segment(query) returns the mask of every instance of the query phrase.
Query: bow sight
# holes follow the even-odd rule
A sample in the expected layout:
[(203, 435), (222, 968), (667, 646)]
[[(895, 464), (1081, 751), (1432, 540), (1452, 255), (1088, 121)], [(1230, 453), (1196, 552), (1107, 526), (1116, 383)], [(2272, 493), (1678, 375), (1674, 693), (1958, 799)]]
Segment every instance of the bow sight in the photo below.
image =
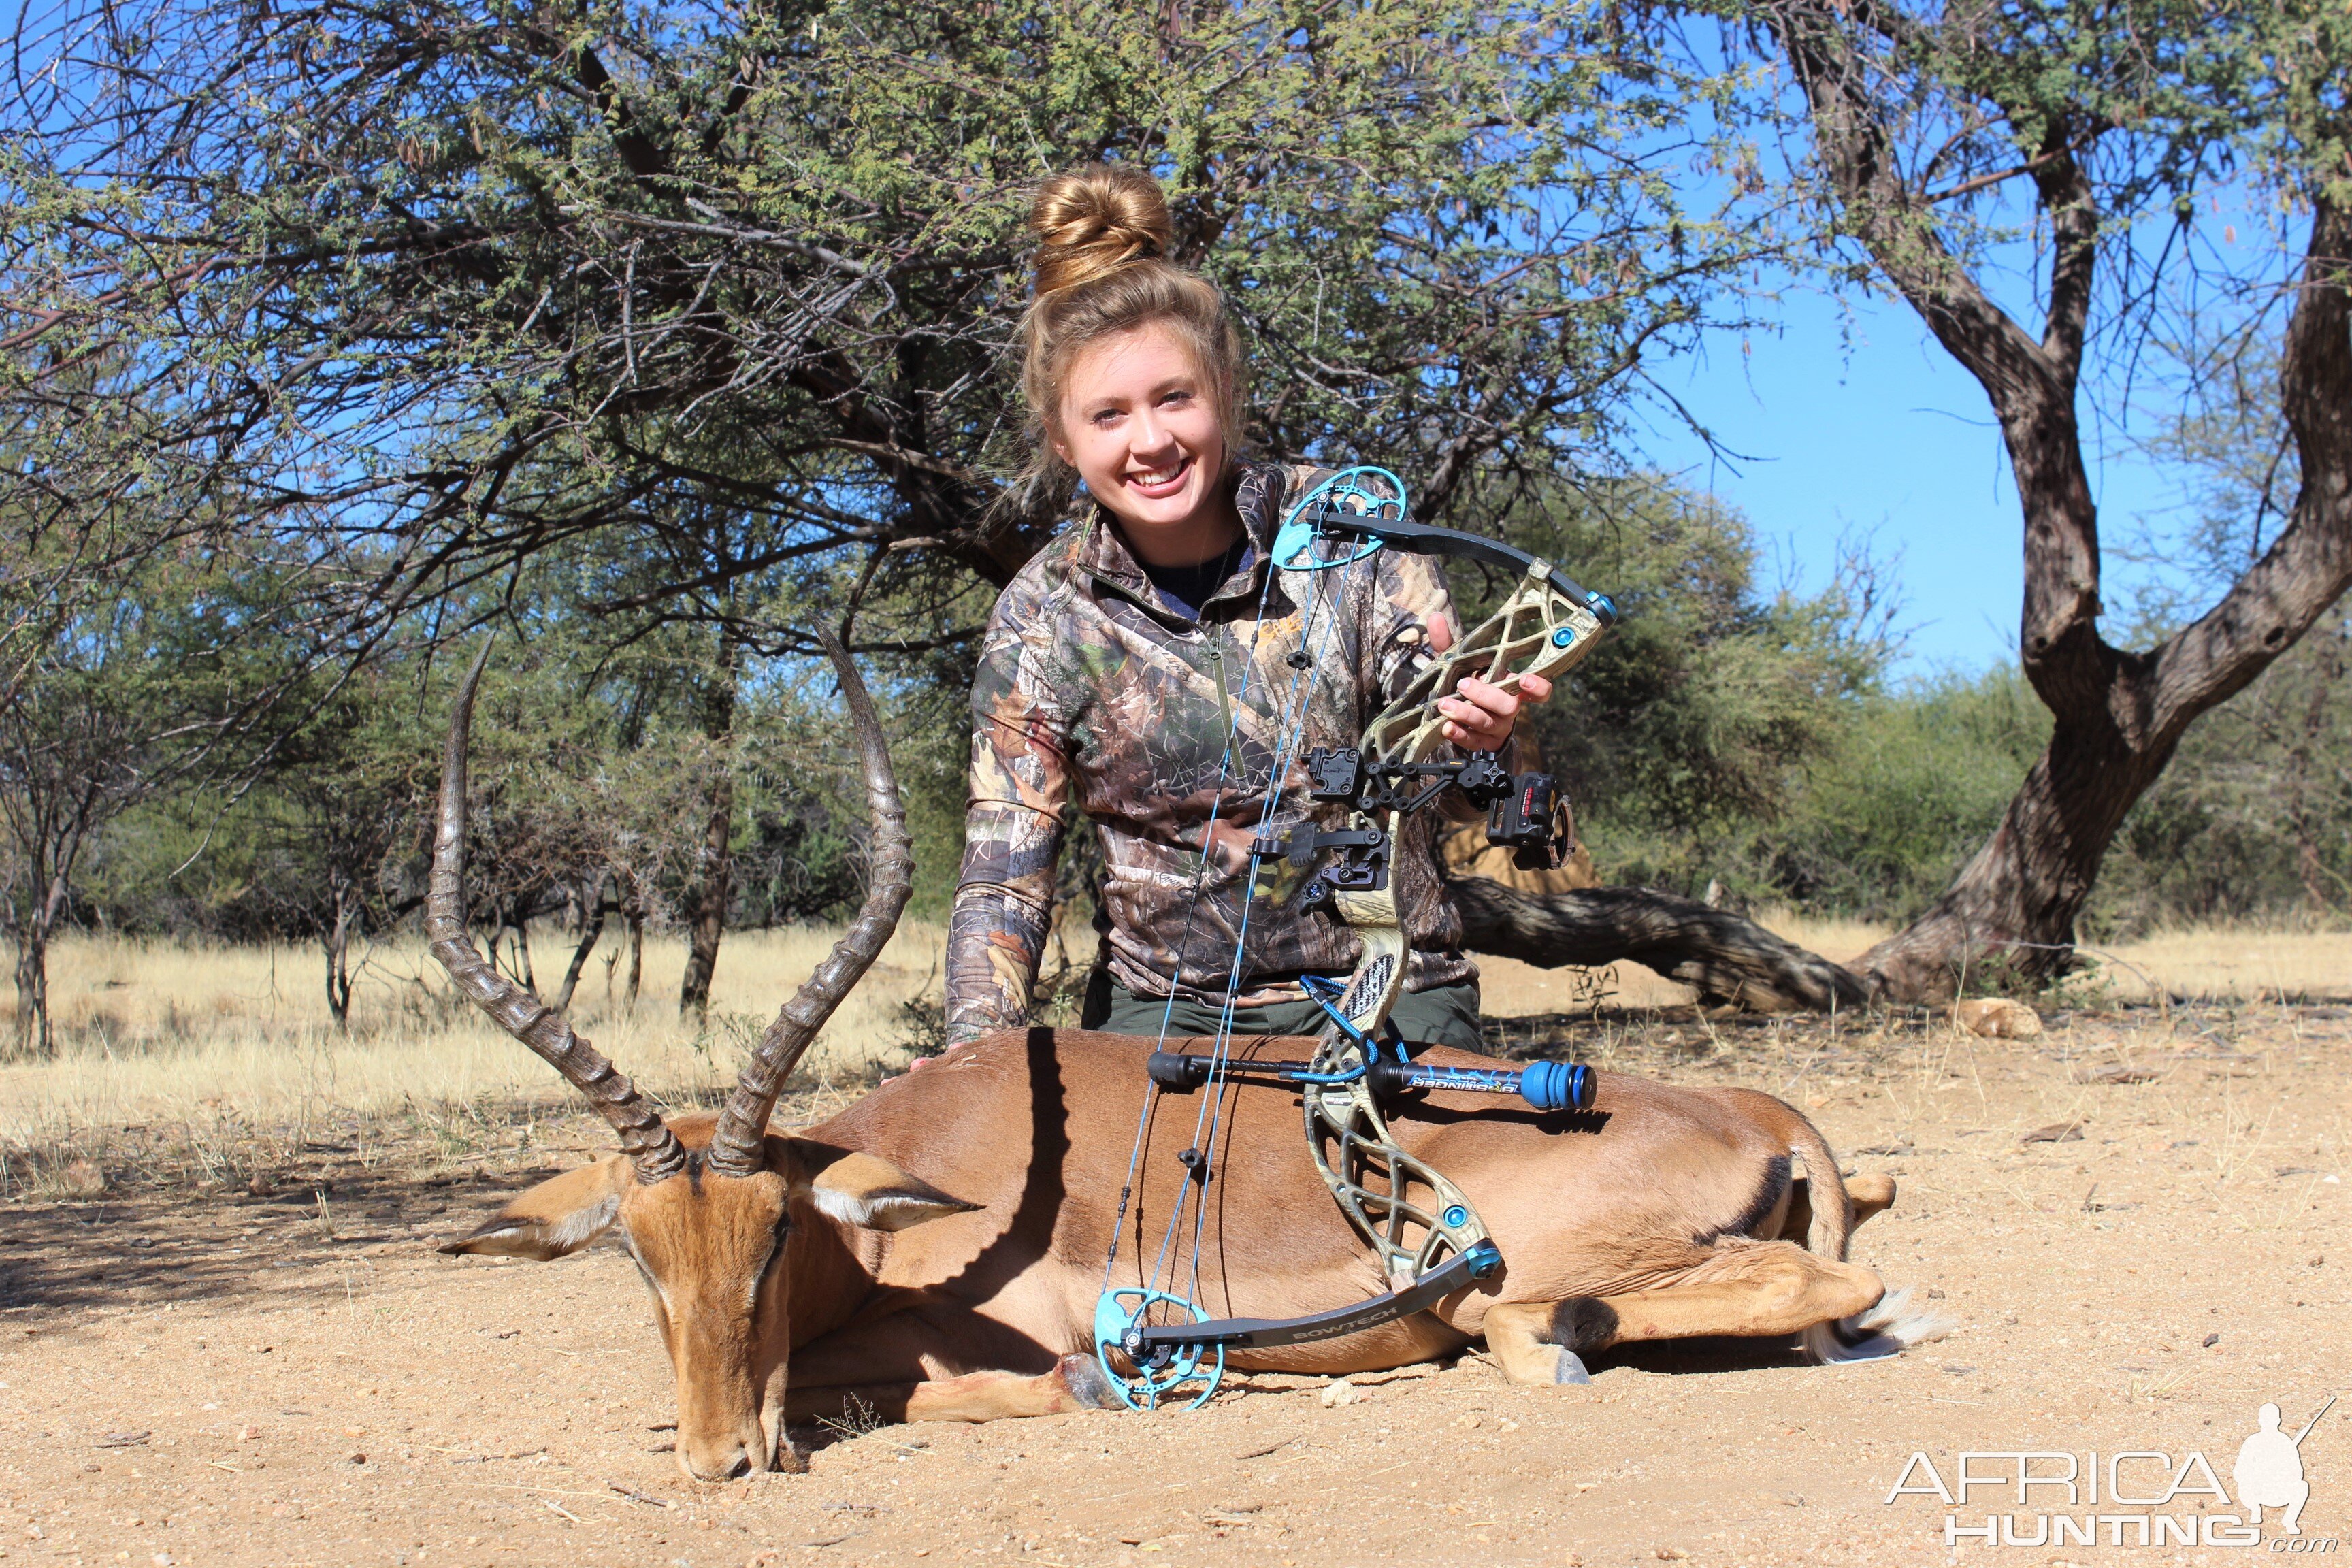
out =
[[(1367, 816), (1378, 811), (1405, 816), (1429, 804), (1450, 785), (1487, 813), (1486, 834), (1489, 844), (1513, 849), (1513, 865), (1526, 870), (1554, 869), (1566, 863), (1575, 847), (1573, 824), (1566, 796), (1552, 775), (1539, 772), (1510, 773), (1489, 752), (1454, 762), (1413, 763), (1368, 759), (1359, 748), (1314, 748), (1307, 758), (1310, 799), (1346, 803)], [(1307, 884), (1295, 907), (1301, 911), (1330, 906), (1336, 891), (1384, 889), (1391, 845), (1388, 833), (1377, 828), (1328, 830), (1303, 824), (1279, 839), (1256, 839), (1251, 852), (1305, 868), (1324, 850), (1337, 850), (1336, 860)]]

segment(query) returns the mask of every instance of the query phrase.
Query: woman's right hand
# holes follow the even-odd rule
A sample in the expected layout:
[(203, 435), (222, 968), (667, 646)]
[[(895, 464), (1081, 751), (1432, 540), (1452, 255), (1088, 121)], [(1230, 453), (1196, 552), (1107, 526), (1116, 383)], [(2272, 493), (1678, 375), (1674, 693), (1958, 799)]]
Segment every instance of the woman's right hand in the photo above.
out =
[[(1552, 694), (1553, 683), (1541, 676), (1523, 675), (1516, 695), (1477, 676), (1467, 676), (1457, 682), (1456, 695), (1438, 698), (1434, 706), (1447, 720), (1443, 731), (1445, 739), (1469, 752), (1494, 752), (1508, 743), (1523, 704), (1546, 700)], [(1446, 616), (1436, 615), (1428, 622), (1428, 644), (1433, 652), (1442, 655), (1454, 645), (1454, 634)]]

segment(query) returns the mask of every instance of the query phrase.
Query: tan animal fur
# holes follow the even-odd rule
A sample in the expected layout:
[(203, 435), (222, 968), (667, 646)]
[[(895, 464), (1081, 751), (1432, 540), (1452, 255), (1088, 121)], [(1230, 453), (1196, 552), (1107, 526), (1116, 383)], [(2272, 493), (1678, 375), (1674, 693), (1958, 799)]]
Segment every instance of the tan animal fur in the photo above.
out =
[[(617, 1232), (645, 1279), (677, 1377), (678, 1463), (703, 1480), (799, 1466), (787, 1423), (872, 1410), (890, 1419), (975, 1421), (1111, 1405), (1116, 1396), (1092, 1354), (1093, 1317), (1129, 1167), (1149, 1041), (1046, 1028), (993, 1036), (886, 1084), (830, 1121), (792, 1137), (767, 1130), (771, 1108), (802, 1051), (883, 946), (910, 889), (910, 847), (880, 726), (845, 649), (823, 632), (858, 734), (875, 826), (872, 881), (857, 921), (767, 1031), (719, 1113), (668, 1119), (564, 1019), (482, 960), (468, 937), (464, 902), (467, 725), (481, 658), (463, 684), (448, 735), (426, 923), (436, 954), (463, 991), (570, 1080), (616, 1131), (623, 1152), (530, 1188), (446, 1251), (551, 1259)], [(1426, 1311), (1353, 1335), (1234, 1357), (1242, 1369), (1335, 1373), (1388, 1368), (1484, 1342), (1509, 1376), (1528, 1384), (1582, 1381), (1584, 1355), (1632, 1342), (1700, 1335), (1795, 1336), (1817, 1360), (1885, 1352), (1932, 1329), (1886, 1304), (1876, 1275), (1844, 1259), (1851, 1229), (1895, 1196), (1884, 1176), (1844, 1183), (1818, 1131), (1785, 1103), (1753, 1090), (1675, 1088), (1603, 1073), (1591, 1110), (1545, 1114), (1481, 1097), (1435, 1093), (1396, 1106), (1390, 1123), (1402, 1147), (1454, 1180), (1478, 1208), (1507, 1262), (1502, 1272)], [(1360, 1302), (1388, 1287), (1308, 1160), (1296, 1097), (1276, 1089), (1226, 1085), (1211, 1178), (1202, 1189), (1200, 1271), (1192, 1282), (1191, 1223), (1179, 1227), (1180, 1287), (1213, 1316), (1293, 1317)], [(1141, 1284), (1176, 1196), (1197, 1177), (1175, 1158), (1196, 1136), (1200, 1092), (1154, 1095), (1114, 1283)], [(1301, 1041), (1239, 1042), (1243, 1056), (1299, 1054)], [(1478, 1065), (1461, 1052), (1439, 1051), (1427, 1060)]]
[[(982, 1420), (1109, 1405), (1113, 1398), (1092, 1361), (1092, 1322), (1150, 1042), (1041, 1029), (992, 1037), (884, 1085), (840, 1115), (793, 1137), (767, 1137), (768, 1170), (744, 1180), (698, 1173), (709, 1117), (670, 1123), (689, 1153), (689, 1172), (646, 1187), (620, 1156), (536, 1186), (450, 1250), (559, 1257), (617, 1223), (651, 1289), (678, 1379), (679, 1463), (704, 1479), (794, 1462), (782, 1426), (870, 1408), (887, 1420)], [(1633, 1342), (1705, 1335), (1792, 1336), (1865, 1314), (1885, 1293), (1875, 1273), (1843, 1260), (1851, 1229), (1894, 1200), (1885, 1176), (1843, 1181), (1818, 1132), (1783, 1102), (1753, 1090), (1676, 1088), (1605, 1072), (1590, 1112), (1538, 1113), (1479, 1096), (1434, 1094), (1399, 1108), (1391, 1123), (1402, 1144), (1460, 1182), (1506, 1256), (1504, 1274), (1415, 1317), (1345, 1338), (1234, 1357), (1240, 1369), (1334, 1374), (1387, 1368), (1485, 1343), (1508, 1376), (1538, 1384), (1581, 1378), (1581, 1357)], [(1295, 1096), (1276, 1089), (1227, 1086), (1223, 1153), (1209, 1183), (1198, 1301), (1210, 1314), (1289, 1317), (1359, 1301), (1386, 1288), (1306, 1158)], [(1193, 1136), (1194, 1096), (1162, 1095), (1155, 1105), (1116, 1281), (1138, 1284), (1186, 1172), (1173, 1157)], [(1299, 1042), (1247, 1042), (1244, 1054), (1297, 1052)]]

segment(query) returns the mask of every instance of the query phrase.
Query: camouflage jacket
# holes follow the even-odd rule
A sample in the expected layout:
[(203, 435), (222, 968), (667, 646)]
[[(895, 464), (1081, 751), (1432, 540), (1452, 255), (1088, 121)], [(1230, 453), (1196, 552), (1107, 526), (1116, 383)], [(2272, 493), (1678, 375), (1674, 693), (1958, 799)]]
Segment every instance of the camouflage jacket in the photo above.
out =
[[(1428, 558), (1383, 550), (1359, 563), (1315, 573), (1268, 570), (1266, 552), (1288, 498), (1303, 495), (1327, 470), (1256, 465), (1244, 469), (1235, 500), (1255, 547), (1194, 621), (1168, 608), (1106, 514), (1091, 503), (1013, 578), (994, 605), (972, 694), (974, 729), (966, 845), (949, 937), (947, 1016), (951, 1041), (1025, 1023), (1050, 915), (1066, 803), (1073, 803), (1100, 831), (1110, 973), (1134, 993), (1220, 1003), (1230, 982), (1242, 1006), (1300, 998), (1299, 973), (1346, 974), (1357, 962), (1360, 942), (1334, 915), (1289, 909), (1309, 872), (1265, 859), (1255, 889), (1244, 889), (1253, 837), (1277, 836), (1307, 816), (1339, 826), (1347, 808), (1307, 800), (1303, 761), (1309, 747), (1349, 745), (1423, 662), (1427, 620), (1452, 608), (1441, 571)], [(1461, 946), (1462, 923), (1438, 877), (1433, 812), (1409, 817), (1391, 873), (1403, 928), (1413, 950), (1406, 984), (1413, 992), (1476, 977)], [(1280, 812), (1265, 816), (1276, 754), (1292, 759)]]

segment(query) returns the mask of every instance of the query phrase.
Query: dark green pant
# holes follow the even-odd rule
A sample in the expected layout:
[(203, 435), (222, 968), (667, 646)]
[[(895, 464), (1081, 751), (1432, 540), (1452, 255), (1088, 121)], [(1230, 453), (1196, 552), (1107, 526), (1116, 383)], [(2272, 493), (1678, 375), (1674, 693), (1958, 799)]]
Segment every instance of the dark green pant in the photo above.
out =
[[(1391, 1020), (1402, 1038), (1415, 1044), (1443, 1045), (1476, 1052), (1485, 1050), (1479, 1026), (1479, 990), (1474, 982), (1401, 994), (1391, 1011)], [(1108, 1032), (1152, 1038), (1160, 1036), (1164, 1018), (1169, 1037), (1212, 1037), (1218, 1031), (1218, 1007), (1179, 997), (1171, 1011), (1168, 998), (1139, 995), (1114, 982), (1109, 987), (1109, 1010), (1099, 1027)], [(1325, 1026), (1328, 1017), (1311, 1000), (1234, 1008), (1232, 1032), (1245, 1036), (1314, 1036)]]

